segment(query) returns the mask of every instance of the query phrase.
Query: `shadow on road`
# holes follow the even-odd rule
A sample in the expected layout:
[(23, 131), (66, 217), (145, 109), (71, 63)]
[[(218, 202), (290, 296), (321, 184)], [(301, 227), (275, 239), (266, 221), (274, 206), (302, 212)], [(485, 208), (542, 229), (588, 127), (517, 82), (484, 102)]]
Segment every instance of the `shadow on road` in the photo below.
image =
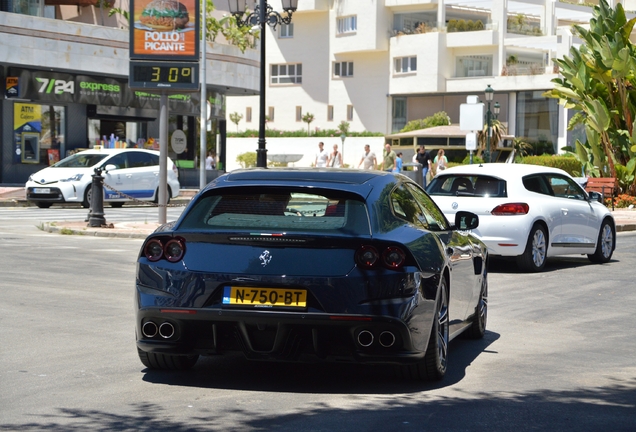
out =
[(240, 354), (215, 357), (203, 357), (191, 371), (181, 372), (167, 372), (146, 370), (144, 380), (152, 383), (192, 387), (267, 392), (314, 393), (337, 394), (383, 394), (410, 393), (449, 386), (459, 382), (466, 374), (466, 370), (481, 353), (488, 353), (487, 347), (499, 338), (499, 334), (488, 331), (482, 340), (457, 339), (450, 343), (448, 373), (443, 381), (434, 383), (410, 381), (396, 377), (395, 366), (375, 366), (344, 363), (317, 363), (313, 364), (301, 363), (262, 362), (248, 361)]
[[(22, 424), (1, 424), (0, 430), (71, 432), (88, 430), (111, 431), (195, 432), (200, 431), (378, 431), (406, 430), (429, 431), (471, 431), (475, 432), (508, 431), (522, 432), (529, 431), (594, 431), (633, 432), (636, 428), (636, 379), (626, 382), (617, 381), (611, 386), (560, 391), (543, 390), (512, 394), (506, 392), (477, 394), (465, 399), (460, 392), (454, 397), (439, 398), (425, 392), (370, 398), (363, 407), (358, 403), (355, 408), (333, 406), (324, 402), (304, 406), (302, 411), (279, 413), (255, 409), (238, 405), (221, 416), (211, 407), (199, 406), (185, 423), (166, 416), (166, 408), (155, 404), (139, 403), (128, 409), (128, 415), (96, 410), (60, 409), (58, 415), (48, 416), (41, 421)], [(198, 376), (201, 368), (209, 365), (203, 365), (194, 371)]]
[[(593, 263), (585, 256), (572, 255), (574, 256), (561, 256), (548, 258), (545, 266), (542, 272), (547, 273), (553, 272), (566, 269), (580, 268), (589, 268), (591, 272), (598, 264)], [(490, 257), (488, 271), (492, 273), (511, 274), (526, 274), (527, 272), (520, 270), (517, 266), (514, 258), (502, 257)], [(612, 263), (619, 262), (619, 260), (613, 259), (608, 263), (602, 265), (611, 265)]]

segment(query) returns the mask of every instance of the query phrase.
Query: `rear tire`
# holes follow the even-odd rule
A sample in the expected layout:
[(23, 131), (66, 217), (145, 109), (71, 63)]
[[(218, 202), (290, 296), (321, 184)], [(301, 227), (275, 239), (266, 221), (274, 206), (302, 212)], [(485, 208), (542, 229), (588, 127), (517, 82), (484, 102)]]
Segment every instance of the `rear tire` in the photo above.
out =
[[(169, 186), (167, 186), (167, 200), (166, 204), (168, 204), (170, 203), (171, 195), (171, 190)], [(158, 204), (159, 200), (158, 195), (159, 197), (159, 190), (157, 187), (154, 200), (152, 201), (154, 204)]]
[(605, 219), (601, 225), (598, 238), (596, 249), (594, 254), (588, 254), (588, 259), (594, 263), (606, 263), (610, 261), (613, 254), (615, 237), (614, 227)]
[(464, 333), (467, 338), (474, 339), (480, 339), (484, 337), (487, 323), (488, 287), (487, 274), (484, 274), (483, 277), (478, 304), (476, 305), (474, 317), (471, 325)]
[(91, 204), (92, 193), (92, 189), (91, 185), (90, 185), (86, 187), (84, 195), (84, 199), (80, 205), (84, 208), (90, 208)]
[(517, 265), (521, 270), (529, 272), (538, 272), (543, 270), (545, 266), (547, 257), (548, 241), (547, 235), (544, 227), (539, 224), (535, 224), (532, 228), (530, 232), (524, 253), (517, 257)]
[(46, 209), (51, 207), (52, 203), (40, 202), (39, 202), (35, 204), (37, 207), (42, 209)]
[(424, 359), (419, 363), (401, 366), (401, 374), (405, 377), (414, 380), (438, 381), (444, 378), (447, 368), (447, 361), (449, 337), (448, 292), (445, 279), (443, 276), (436, 308), (435, 317), (431, 331)]
[(141, 350), (138, 348), (138, 354), (141, 361), (147, 368), (155, 370), (186, 370), (192, 368), (196, 363), (198, 359), (199, 355), (193, 355), (189, 356), (185, 355), (171, 355), (159, 353), (146, 352)]

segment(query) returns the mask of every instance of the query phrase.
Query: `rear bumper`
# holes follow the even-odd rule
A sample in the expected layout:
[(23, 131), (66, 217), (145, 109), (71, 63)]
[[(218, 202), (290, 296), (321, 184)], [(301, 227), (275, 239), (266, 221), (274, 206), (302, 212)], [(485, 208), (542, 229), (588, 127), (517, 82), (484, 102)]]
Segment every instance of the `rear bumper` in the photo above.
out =
[(352, 315), (336, 315), (323, 313), (250, 311), (231, 309), (165, 309), (152, 307), (139, 309), (137, 313), (137, 347), (144, 351), (171, 354), (192, 354), (211, 355), (234, 351), (243, 352), (246, 357), (253, 360), (301, 361), (344, 361), (364, 363), (399, 364), (412, 363), (422, 359), (429, 335), (432, 313), (415, 315), (409, 324), (390, 316)]

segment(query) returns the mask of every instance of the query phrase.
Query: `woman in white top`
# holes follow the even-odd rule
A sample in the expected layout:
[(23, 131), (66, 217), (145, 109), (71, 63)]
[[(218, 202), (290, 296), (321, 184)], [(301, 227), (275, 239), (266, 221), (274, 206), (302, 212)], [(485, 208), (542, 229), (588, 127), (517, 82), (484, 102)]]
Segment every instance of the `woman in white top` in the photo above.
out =
[(338, 145), (334, 143), (333, 147), (334, 151), (330, 154), (329, 159), (327, 165), (329, 167), (337, 168), (342, 167), (342, 155), (338, 150)]

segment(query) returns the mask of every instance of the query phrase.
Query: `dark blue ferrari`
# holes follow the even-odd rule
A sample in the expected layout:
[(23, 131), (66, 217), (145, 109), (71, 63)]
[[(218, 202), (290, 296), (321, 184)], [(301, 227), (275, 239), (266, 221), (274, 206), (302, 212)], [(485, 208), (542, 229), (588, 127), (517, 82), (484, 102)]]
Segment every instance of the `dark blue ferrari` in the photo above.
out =
[(216, 355), (238, 350), (251, 360), (304, 361), (341, 361), (398, 365), (402, 374), (415, 379), (440, 380), (446, 372), (449, 341), (461, 333), (477, 339), (484, 336), (487, 317), (487, 247), (468, 232), (478, 226), (477, 215), (460, 211), (451, 225), (424, 190), (406, 176), (384, 172), (330, 169), (255, 169), (235, 171), (217, 178), (197, 194), (178, 220), (164, 225), (145, 240), (138, 259), (136, 282), (136, 330), (138, 354), (143, 364), (150, 369), (186, 369), (192, 367), (200, 355)]

